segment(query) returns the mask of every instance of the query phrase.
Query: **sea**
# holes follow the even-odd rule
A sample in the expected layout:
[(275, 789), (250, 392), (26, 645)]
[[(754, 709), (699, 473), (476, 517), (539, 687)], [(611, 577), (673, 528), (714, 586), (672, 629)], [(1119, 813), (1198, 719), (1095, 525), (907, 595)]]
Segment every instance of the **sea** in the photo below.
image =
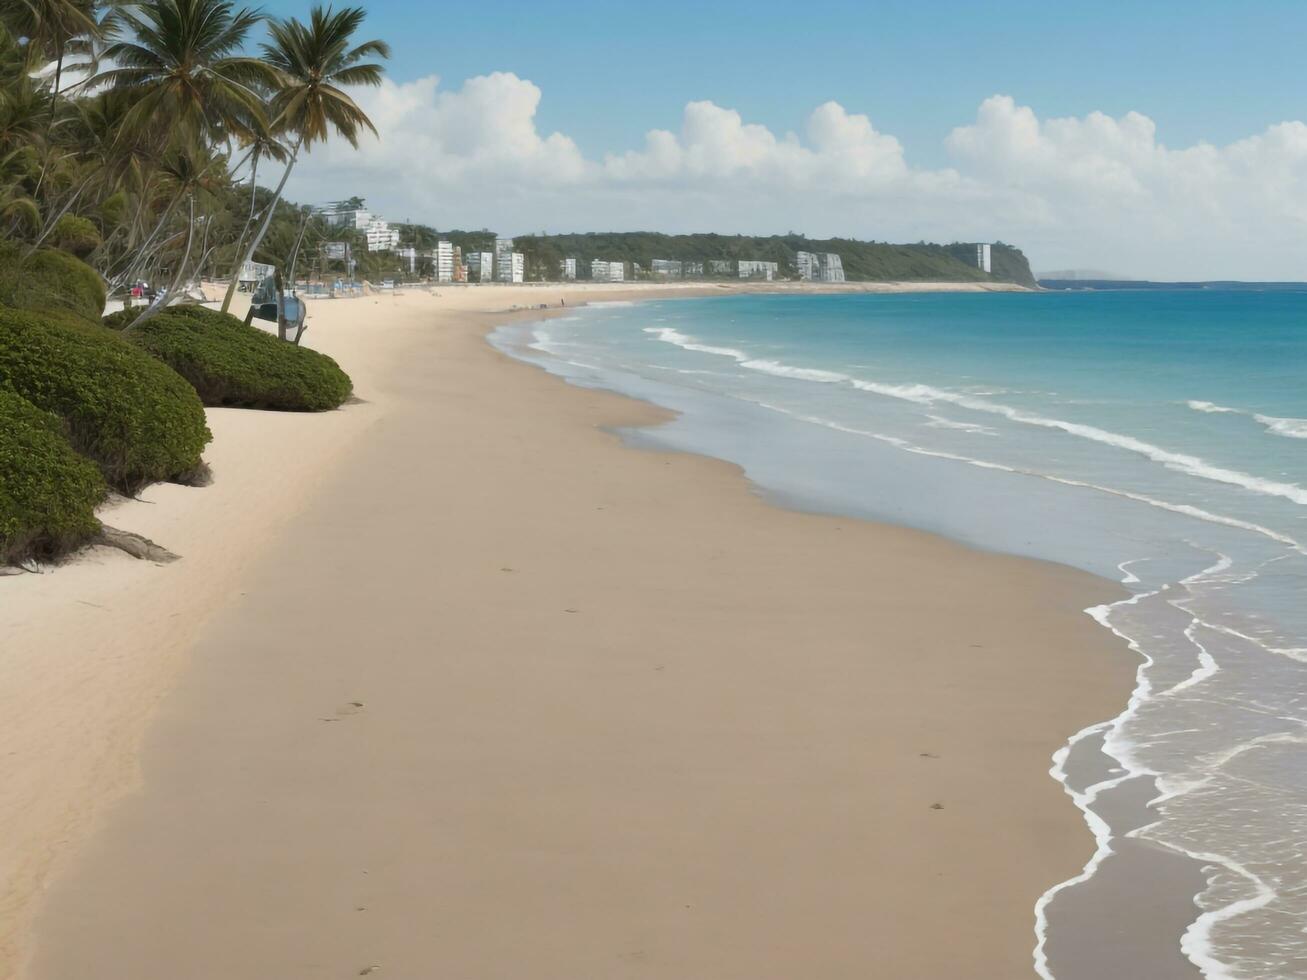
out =
[[(1119, 714), (1075, 733), (1050, 761), (1050, 772), (1082, 811), (1099, 849), (1079, 876), (1050, 886), (1032, 911), (1032, 965), (1041, 976), (1069, 980), (1086, 972), (1075, 964), (1078, 892), (1110, 896), (1118, 921), (1148, 923), (1160, 887), (1181, 888), (1182, 931), (1161, 938), (1193, 977), (1281, 980), (1307, 975), (1307, 289), (1218, 288), (1184, 290), (726, 296), (637, 303), (596, 303), (544, 322), (500, 328), (491, 342), (573, 383), (637, 396), (679, 413), (669, 424), (623, 433), (633, 445), (702, 453), (739, 463), (758, 490), (783, 506), (892, 522), (939, 533), (981, 548), (1060, 562), (1121, 582), (1129, 597), (1085, 613), (1129, 643), (1139, 659), (1135, 690)], [(1146, 863), (1160, 853), (1185, 861), (1191, 874), (1153, 874)]]

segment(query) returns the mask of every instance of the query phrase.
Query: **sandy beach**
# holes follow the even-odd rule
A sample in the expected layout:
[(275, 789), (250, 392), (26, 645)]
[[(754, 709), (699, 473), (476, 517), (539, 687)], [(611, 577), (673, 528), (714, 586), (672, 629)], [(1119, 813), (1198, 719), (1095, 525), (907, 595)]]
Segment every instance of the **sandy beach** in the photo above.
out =
[(513, 308), (704, 291), (570, 286), (441, 288), (314, 304), (306, 343), (335, 356), (354, 378), (357, 401), (323, 416), (210, 410), (212, 487), (156, 486), (105, 511), (105, 523), (143, 534), (183, 556), (165, 567), (95, 548), (49, 574), (0, 577), (0, 706), (7, 778), (0, 782), (0, 977), (108, 980), (349, 977), (601, 978), (1030, 977), (1034, 902), (1049, 886), (1078, 872), (1095, 847), (1080, 814), (1048, 773), (1050, 755), (1078, 728), (1117, 713), (1130, 691), (1136, 659), (1082, 610), (1122, 595), (1115, 585), (1060, 566), (981, 552), (914, 530), (786, 511), (762, 501), (735, 467), (711, 459), (626, 449), (611, 428), (659, 423), (661, 409), (569, 385), (492, 350), (483, 337), (495, 323), (542, 314)]

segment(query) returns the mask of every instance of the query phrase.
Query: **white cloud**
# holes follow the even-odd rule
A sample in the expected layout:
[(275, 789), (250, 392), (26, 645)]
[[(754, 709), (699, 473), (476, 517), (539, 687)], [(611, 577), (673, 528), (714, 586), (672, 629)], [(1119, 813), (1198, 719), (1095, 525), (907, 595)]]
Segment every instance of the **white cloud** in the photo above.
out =
[(356, 93), (381, 133), (380, 141), (367, 136), (357, 152), (338, 139), (308, 155), (292, 181), (290, 196), (314, 200), (360, 194), (382, 213), (448, 227), (492, 227), (502, 231), (643, 229), (768, 233), (797, 229), (815, 236), (844, 235), (881, 240), (1006, 240), (1024, 247), (1036, 267), (1090, 266), (1161, 278), (1304, 278), (1307, 271), (1307, 123), (1286, 122), (1224, 147), (1205, 143), (1172, 150), (1160, 142), (1154, 121), (1135, 111), (1115, 119), (1097, 111), (1080, 118), (1043, 119), (1005, 95), (983, 101), (974, 121), (950, 132), (943, 141), (953, 167), (913, 168), (897, 138), (877, 130), (870, 118), (830, 101), (816, 107), (804, 123), (802, 135), (775, 132), (709, 100), (686, 104), (677, 130), (652, 129), (639, 148), (587, 159), (567, 135), (540, 132), (535, 116), (543, 94), (537, 86), (508, 72), (470, 78), (458, 90), (444, 90), (435, 76)]

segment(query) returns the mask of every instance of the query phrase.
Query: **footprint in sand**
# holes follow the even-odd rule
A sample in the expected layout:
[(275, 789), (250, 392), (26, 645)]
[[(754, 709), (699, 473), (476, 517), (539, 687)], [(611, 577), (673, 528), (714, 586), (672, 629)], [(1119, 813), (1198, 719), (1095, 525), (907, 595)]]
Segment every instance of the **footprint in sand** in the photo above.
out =
[(336, 717), (325, 718), (321, 718), (320, 721), (327, 722), (334, 722), (339, 720), (344, 717), (357, 713), (364, 708), (364, 703), (360, 701), (352, 701), (338, 707), (335, 713)]

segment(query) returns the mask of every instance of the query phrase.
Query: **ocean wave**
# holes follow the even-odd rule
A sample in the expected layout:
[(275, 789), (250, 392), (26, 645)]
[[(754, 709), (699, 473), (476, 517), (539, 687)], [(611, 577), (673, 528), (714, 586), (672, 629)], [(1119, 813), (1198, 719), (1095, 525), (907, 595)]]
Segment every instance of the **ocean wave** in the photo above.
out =
[(978, 424), (958, 421), (934, 415), (927, 415), (929, 421), (925, 423), (927, 427), (949, 429), (984, 435), (997, 436), (998, 432), (990, 427)]
[(1091, 425), (1040, 415), (1000, 403), (920, 383), (898, 384), (865, 380), (836, 372), (796, 367), (777, 361), (755, 359), (741, 350), (702, 344), (694, 338), (670, 328), (652, 327), (644, 330), (660, 340), (688, 350), (732, 358), (745, 368), (792, 379), (828, 383), (848, 383), (858, 390), (924, 405), (947, 403), (974, 411), (997, 415), (1021, 424), (1059, 431), (1079, 438), (1140, 455), (1174, 471), (1210, 481), (1222, 483), (1263, 495), (1279, 497), (1307, 507), (1307, 488), (1291, 483), (1266, 478), (1217, 465), (1194, 455), (1172, 451), (1130, 435), (1110, 431)]
[[(829, 419), (804, 414), (770, 403), (745, 399), (763, 408), (812, 424), (816, 424), (843, 433), (871, 438), (913, 454), (963, 463), (971, 466), (1035, 478), (1117, 497), (1183, 516), (1251, 533), (1288, 547), (1300, 554), (1307, 555), (1307, 547), (1292, 537), (1256, 523), (1216, 513), (1188, 504), (1179, 504), (1130, 491), (945, 451), (930, 449), (912, 443), (902, 438), (842, 424)], [(1305, 651), (1267, 648), (1274, 652), (1298, 658)]]
[(741, 366), (748, 369), (777, 376), (821, 383), (843, 383), (851, 380), (847, 375), (837, 372), (791, 366), (774, 360), (750, 359), (741, 362)]
[(1185, 404), (1194, 411), (1210, 414), (1233, 414), (1250, 418), (1262, 425), (1271, 433), (1288, 438), (1307, 439), (1307, 419), (1300, 418), (1271, 416), (1250, 411), (1216, 404), (1208, 401), (1190, 400)]
[(1185, 403), (1193, 410), (1205, 413), (1214, 414), (1230, 413), (1239, 414), (1243, 414), (1241, 410), (1216, 404), (1211, 402), (1199, 400), (1190, 400)]
[(749, 355), (737, 349), (712, 346), (700, 343), (694, 339), (672, 328), (664, 327), (643, 327), (645, 333), (655, 335), (658, 340), (680, 347), (687, 350), (729, 357), (741, 362), (749, 360)]

